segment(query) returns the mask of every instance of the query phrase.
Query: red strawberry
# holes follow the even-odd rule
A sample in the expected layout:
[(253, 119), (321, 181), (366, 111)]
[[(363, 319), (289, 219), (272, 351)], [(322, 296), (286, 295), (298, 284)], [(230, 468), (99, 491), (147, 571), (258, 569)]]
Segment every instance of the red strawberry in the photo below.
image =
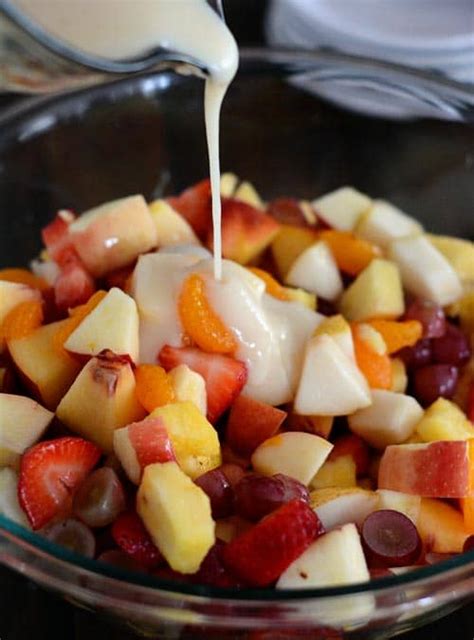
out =
[(229, 543), (222, 551), (222, 560), (229, 570), (244, 582), (253, 586), (262, 587), (270, 585), (278, 579), (281, 574), (294, 560), (302, 554), (315, 538), (324, 533), (323, 527), (316, 514), (307, 503), (301, 500), (295, 499), (283, 505)]
[(61, 272), (55, 282), (54, 287), (55, 304), (58, 310), (63, 312), (71, 308), (84, 303), (89, 299), (96, 289), (95, 283), (92, 277), (87, 271), (78, 257), (71, 253), (68, 259), (61, 268)]
[(159, 361), (167, 371), (181, 364), (185, 364), (195, 371), (202, 375), (206, 382), (207, 400), (207, 417), (210, 422), (214, 424), (240, 393), (247, 380), (247, 369), (244, 363), (228, 356), (207, 353), (193, 347), (176, 348), (166, 345), (161, 350), (158, 356)]
[(162, 562), (162, 556), (160, 552), (153, 542), (141, 519), (135, 511), (129, 511), (124, 513), (120, 514), (112, 526), (112, 536), (119, 547), (131, 557), (141, 566), (148, 569), (153, 569)]
[(53, 221), (43, 228), (42, 233), (42, 238), (47, 250), (49, 257), (61, 266), (71, 254), (75, 252), (69, 234), (69, 224), (73, 221), (75, 216), (72, 212), (64, 210), (59, 212)]
[(19, 476), (18, 493), (20, 503), (33, 529), (40, 529), (64, 509), (72, 493), (83, 481), (97, 463), (101, 455), (101, 450), (94, 444), (79, 437), (64, 437), (53, 440), (40, 442), (31, 448), (22, 456)]
[(362, 438), (354, 434), (348, 434), (340, 437), (335, 440), (333, 448), (329, 456), (329, 460), (334, 460), (339, 457), (349, 455), (353, 457), (356, 467), (357, 475), (360, 476), (367, 474), (370, 461), (370, 455), (368, 446)]
[(201, 239), (205, 238), (211, 226), (211, 188), (209, 179), (205, 179), (183, 191), (179, 196), (171, 197), (167, 199), (169, 204), (185, 218), (192, 227), (195, 232)]

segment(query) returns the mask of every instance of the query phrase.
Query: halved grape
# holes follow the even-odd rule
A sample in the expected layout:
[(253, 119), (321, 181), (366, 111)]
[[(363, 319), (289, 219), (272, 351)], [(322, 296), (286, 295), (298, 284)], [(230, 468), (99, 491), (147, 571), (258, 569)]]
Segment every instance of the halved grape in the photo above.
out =
[(432, 357), (432, 353), (431, 340), (427, 339), (421, 339), (416, 344), (411, 347), (406, 347), (397, 352), (397, 357), (401, 358), (409, 370), (414, 370), (431, 363)]
[(218, 519), (230, 516), (233, 512), (234, 491), (228, 479), (221, 468), (216, 468), (205, 473), (197, 478), (195, 482), (208, 496), (210, 500), (212, 513), (213, 518)]
[(439, 338), (433, 339), (432, 345), (433, 362), (456, 365), (461, 365), (469, 360), (471, 353), (469, 342), (465, 334), (457, 327), (448, 322), (445, 334)]
[(420, 368), (415, 371), (413, 377), (413, 390), (415, 396), (423, 406), (428, 406), (441, 397), (449, 399), (453, 396), (458, 379), (458, 368), (452, 365), (444, 364), (437, 364)]
[(254, 473), (245, 475), (235, 487), (235, 512), (246, 520), (257, 521), (287, 502), (294, 499), (298, 499), (309, 502), (309, 493), (307, 487), (298, 481), (282, 474), (277, 474), (273, 476), (265, 476)]
[(93, 472), (82, 484), (74, 496), (73, 507), (74, 514), (81, 519), (84, 523), (93, 528), (106, 526), (112, 523), (125, 508), (126, 504), (125, 494), (121, 483), (117, 475), (113, 469), (109, 467), (102, 467)]
[(78, 520), (71, 518), (54, 524), (44, 529), (42, 533), (46, 538), (79, 554), (93, 559), (95, 553), (95, 538), (90, 528)]
[(433, 302), (427, 300), (417, 299), (410, 304), (405, 312), (404, 319), (409, 320), (417, 320), (423, 325), (423, 338), (435, 338), (444, 335), (446, 328), (446, 319), (442, 307)]
[(420, 536), (413, 522), (406, 516), (398, 511), (386, 509), (373, 512), (364, 520), (361, 530), (361, 537), (368, 564), (370, 568), (407, 566), (413, 564), (418, 559), (422, 548)]
[(223, 463), (219, 468), (224, 474), (233, 488), (237, 484), (246, 473), (246, 472), (240, 465), (228, 462), (230, 463)]

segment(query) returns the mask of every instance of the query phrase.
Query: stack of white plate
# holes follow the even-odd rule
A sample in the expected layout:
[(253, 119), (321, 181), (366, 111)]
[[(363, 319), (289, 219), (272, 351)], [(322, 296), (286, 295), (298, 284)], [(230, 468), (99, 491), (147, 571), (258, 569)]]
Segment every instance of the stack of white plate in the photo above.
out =
[(272, 0), (267, 19), (267, 37), (270, 45), (304, 49), (324, 48), (397, 63), (443, 74), (451, 79), (466, 83), (474, 83), (474, 0)]

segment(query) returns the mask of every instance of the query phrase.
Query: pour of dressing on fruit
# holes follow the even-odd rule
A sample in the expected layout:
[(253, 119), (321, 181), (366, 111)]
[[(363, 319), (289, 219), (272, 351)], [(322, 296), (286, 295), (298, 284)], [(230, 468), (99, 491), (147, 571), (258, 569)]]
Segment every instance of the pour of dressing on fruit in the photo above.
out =
[[(205, 0), (15, 0), (15, 4), (47, 31), (82, 51), (111, 59), (125, 59), (143, 55), (159, 46), (195, 58), (207, 71), (205, 90), (205, 120), (209, 160), (212, 198), (212, 214), (214, 234), (214, 275), (218, 280), (222, 275), (221, 236), (220, 166), (219, 157), (219, 123), (221, 106), (225, 93), (237, 70), (238, 64), (238, 50), (236, 42), (225, 23)], [(193, 72), (193, 68), (188, 66), (187, 70)]]

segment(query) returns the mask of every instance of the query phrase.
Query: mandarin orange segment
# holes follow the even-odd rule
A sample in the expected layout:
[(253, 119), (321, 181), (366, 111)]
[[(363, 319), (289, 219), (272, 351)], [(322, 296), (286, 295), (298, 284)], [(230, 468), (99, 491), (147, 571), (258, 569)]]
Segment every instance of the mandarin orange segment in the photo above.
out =
[(413, 346), (422, 336), (423, 329), (421, 323), (416, 320), (401, 321), (379, 320), (371, 320), (368, 323), (381, 334), (386, 344), (388, 353), (391, 354), (396, 352), (405, 347)]
[(225, 325), (212, 308), (206, 296), (204, 279), (199, 274), (192, 274), (184, 281), (178, 301), (178, 308), (181, 321), (184, 331), (198, 347), (207, 352), (225, 354), (232, 354), (237, 348), (237, 342), (233, 334)]
[(360, 336), (357, 325), (352, 325), (352, 332), (356, 362), (360, 370), (365, 377), (370, 387), (374, 389), (390, 389), (392, 382), (392, 371), (391, 360), (387, 353), (383, 354), (377, 353), (371, 345)]
[(250, 267), (249, 270), (264, 282), (266, 287), (266, 292), (270, 295), (280, 300), (288, 301), (289, 297), (285, 289), (271, 274), (264, 270), (256, 267)]
[(41, 325), (43, 321), (43, 305), (41, 301), (33, 300), (22, 302), (15, 306), (5, 317), (0, 326), (0, 339), (11, 340), (24, 338)]
[(353, 233), (331, 229), (324, 230), (319, 233), (319, 239), (325, 241), (329, 247), (339, 268), (346, 273), (350, 275), (356, 276), (376, 257), (381, 256), (381, 250), (375, 245), (354, 235)]
[(23, 268), (6, 268), (0, 270), (0, 280), (23, 284), (39, 290), (44, 291), (51, 288), (51, 285), (44, 279)]
[(163, 368), (157, 365), (144, 364), (138, 366), (135, 370), (136, 392), (139, 403), (150, 413), (157, 407), (169, 404), (175, 401), (175, 395), (171, 379)]
[(92, 295), (86, 303), (73, 308), (69, 312), (70, 316), (66, 321), (62, 323), (60, 328), (55, 335), (53, 343), (58, 350), (62, 351), (65, 342), (82, 321), (102, 300), (106, 296), (107, 292), (102, 290), (98, 290)]

